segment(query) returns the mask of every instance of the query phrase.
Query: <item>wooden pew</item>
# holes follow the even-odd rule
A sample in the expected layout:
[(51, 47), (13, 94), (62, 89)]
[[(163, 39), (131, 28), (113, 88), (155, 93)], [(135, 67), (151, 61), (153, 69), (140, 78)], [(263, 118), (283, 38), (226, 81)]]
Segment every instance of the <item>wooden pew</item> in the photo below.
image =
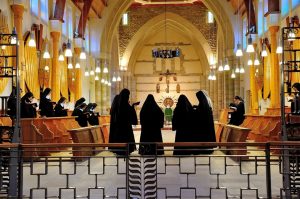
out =
[[(97, 126), (83, 127), (81, 128), (67, 130), (70, 134), (74, 143), (104, 143), (104, 136), (102, 133), (101, 129), (101, 125)], [(96, 154), (96, 150), (99, 150), (103, 148), (97, 149), (94, 147), (73, 147), (73, 157), (82, 157), (91, 156)]]
[[(276, 126), (277, 122), (280, 122), (281, 120), (281, 116), (279, 115), (263, 115), (247, 114), (244, 123), (240, 126), (246, 127), (251, 129), (251, 131), (249, 134), (248, 138), (249, 140), (253, 140), (257, 142), (259, 142), (263, 140), (268, 141), (274, 141), (272, 140), (265, 140), (266, 137), (272, 138), (266, 135), (270, 134), (272, 130)], [(276, 137), (271, 137), (274, 138)]]
[[(245, 142), (249, 133), (251, 130), (251, 129), (233, 125), (224, 125), (223, 130), (220, 137), (220, 142)], [(245, 155), (247, 154), (247, 150), (246, 146), (244, 147), (242, 147), (238, 148), (240, 150), (233, 150), (237, 148), (235, 148), (228, 147), (226, 148), (230, 150), (225, 152), (228, 154), (233, 155)]]

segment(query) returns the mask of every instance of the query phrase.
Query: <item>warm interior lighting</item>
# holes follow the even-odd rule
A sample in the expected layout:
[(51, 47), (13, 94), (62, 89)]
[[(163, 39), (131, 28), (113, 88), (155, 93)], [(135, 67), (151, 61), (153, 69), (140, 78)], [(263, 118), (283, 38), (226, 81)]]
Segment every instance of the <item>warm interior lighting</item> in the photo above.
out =
[(95, 74), (94, 70), (91, 70), (90, 73), (91, 76), (94, 76)]
[(115, 82), (117, 81), (117, 78), (114, 76), (113, 75), (112, 81)]
[(245, 73), (244, 67), (241, 67), (240, 70), (241, 75), (242, 74)]
[(12, 31), (13, 36), (11, 36), (11, 40), (10, 43), (14, 45), (15, 44), (17, 44), (16, 29), (15, 26)]
[(241, 46), (242, 45), (238, 43), (237, 46), (236, 56), (239, 57), (243, 56), (243, 52)]
[(78, 61), (75, 65), (75, 67), (76, 69), (80, 69), (80, 65)]
[(117, 78), (117, 81), (121, 81), (121, 77), (119, 75)]
[(46, 43), (45, 52), (44, 50), (43, 58), (46, 59), (50, 59), (50, 54), (48, 50), (48, 43)]
[(110, 86), (111, 86), (111, 82), (109, 81), (107, 85)]
[(69, 63), (67, 67), (69, 69), (73, 69), (73, 67), (72, 63)]
[(224, 71), (229, 71), (230, 69), (229, 63), (228, 62), (228, 58), (225, 58), (225, 60)]
[(235, 73), (240, 73), (240, 68), (237, 66), (235, 70)]
[(248, 62), (248, 66), (252, 66), (253, 65), (253, 61), (249, 58)]
[(85, 70), (85, 76), (88, 77), (89, 76), (89, 72), (87, 68)]
[(294, 41), (296, 37), (296, 35), (292, 29), (291, 29), (288, 34), (288, 41)]
[(222, 61), (220, 59), (220, 64), (218, 68), (219, 73), (220, 72), (224, 71), (224, 69), (222, 65)]
[(248, 53), (253, 53), (254, 51), (254, 47), (252, 41), (251, 34), (250, 37), (248, 39), (248, 45), (246, 51)]
[(231, 76), (232, 79), (236, 78), (236, 75), (233, 70)]
[(96, 82), (97, 81), (99, 81), (99, 78), (97, 74), (95, 77)]
[(82, 60), (86, 60), (86, 56), (85, 49), (83, 46), (81, 49), (80, 57), (78, 57)]
[(283, 49), (281, 45), (279, 45), (276, 50), (277, 55), (278, 54), (282, 54), (283, 53)]
[(47, 65), (44, 67), (45, 71), (49, 71), (49, 66)]
[(108, 73), (108, 68), (106, 62), (103, 69), (103, 73)]
[(68, 57), (72, 57), (72, 53), (70, 40), (68, 40), (67, 45), (67, 47), (65, 51), (65, 56)]
[(254, 65), (256, 66), (260, 65), (260, 62), (257, 57), (254, 61)]
[(59, 53), (59, 57), (58, 60), (60, 61), (64, 61), (64, 57), (62, 51), (60, 49)]
[(100, 73), (101, 71), (101, 69), (98, 65), (95, 70), (96, 73)]
[(33, 33), (32, 31), (30, 34), (30, 39), (28, 43), (28, 46), (31, 47), (36, 47), (36, 44)]
[(1, 48), (3, 50), (5, 50), (6, 49), (6, 45), (2, 45)]
[(263, 57), (267, 57), (268, 56), (268, 52), (267, 54), (265, 43), (264, 45), (263, 43), (261, 56)]
[(101, 82), (102, 83), (103, 83), (104, 85), (105, 81), (102, 77)]

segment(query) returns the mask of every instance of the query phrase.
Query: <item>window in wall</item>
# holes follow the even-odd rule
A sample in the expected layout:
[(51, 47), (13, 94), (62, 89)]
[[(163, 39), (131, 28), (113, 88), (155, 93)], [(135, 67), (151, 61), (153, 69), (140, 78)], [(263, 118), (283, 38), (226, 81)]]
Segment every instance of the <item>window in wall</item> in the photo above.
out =
[(281, 15), (284, 16), (288, 14), (289, 10), (289, 3), (287, 3), (287, 0), (281, 0)]
[(36, 16), (38, 17), (39, 13), (39, 0), (31, 0), (30, 3), (31, 8), (31, 12)]
[(258, 35), (261, 36), (263, 32), (263, 26), (264, 14), (263, 1), (261, 0), (258, 3), (258, 14), (257, 18), (258, 22), (257, 21), (258, 27), (257, 27), (258, 29)]
[(214, 17), (212, 12), (208, 11), (207, 16), (207, 23), (214, 23)]
[(68, 21), (67, 19), (68, 29), (68, 38), (72, 40), (73, 38), (73, 26), (72, 13), (72, 9), (70, 8), (69, 7), (67, 12), (68, 17), (67, 15)]
[(67, 16), (66, 9), (65, 9), (63, 18), (64, 22), (62, 25), (62, 32), (63, 36), (67, 37), (68, 34), (67, 29), (67, 21), (68, 23)]
[(48, 22), (48, 0), (40, 0), (40, 4), (41, 16), (40, 16), (43, 21)]
[(89, 44), (90, 40), (89, 33), (89, 25), (90, 24), (86, 23), (85, 34), (85, 47), (86, 53), (89, 53)]
[(124, 13), (122, 17), (122, 25), (125, 26), (129, 24), (129, 17), (128, 13)]
[(294, 8), (299, 5), (300, 5), (300, 0), (292, 0), (292, 7)]
[(246, 16), (243, 20), (243, 49), (246, 49), (247, 45), (247, 35), (246, 37), (247, 31), (247, 18)]

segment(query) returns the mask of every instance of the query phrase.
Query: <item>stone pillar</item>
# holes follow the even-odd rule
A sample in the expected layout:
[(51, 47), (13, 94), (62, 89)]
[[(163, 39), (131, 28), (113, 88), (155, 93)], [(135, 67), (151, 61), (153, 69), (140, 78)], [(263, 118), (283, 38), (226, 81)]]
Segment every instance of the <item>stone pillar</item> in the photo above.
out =
[[(53, 54), (52, 62), (52, 66), (51, 89), (52, 89), (51, 96), (53, 101), (58, 101), (60, 98), (60, 90), (61, 86), (60, 77), (60, 71), (61, 73), (60, 65), (58, 60), (59, 54), (59, 44), (61, 33), (57, 31), (52, 31), (50, 34), (52, 38)], [(78, 99), (77, 97), (76, 100)]]
[[(22, 33), (23, 25), (23, 20), (24, 6), (20, 4), (14, 4), (10, 6), (12, 10), (14, 15), (14, 26), (15, 26), (18, 37), (19, 46), (18, 47), (19, 51), (18, 63), (19, 70), (21, 71), (20, 76), (20, 87), (24, 92), (25, 90), (25, 83), (24, 74), (24, 70), (21, 66), (25, 64), (24, 52), (24, 48), (23, 31)], [(14, 51), (13, 53), (15, 54), (16, 52)]]
[[(75, 72), (75, 100), (77, 100), (82, 97), (82, 89), (81, 68), (83, 67), (81, 67), (78, 69), (74, 68)], [(79, 47), (75, 47), (74, 50), (75, 53), (74, 53), (77, 58), (79, 59), (80, 51), (81, 53), (81, 48)]]
[(280, 82), (279, 65), (278, 58), (276, 53), (277, 45), (277, 33), (279, 30), (279, 26), (273, 26), (269, 27), (270, 34), (271, 52), (271, 65), (270, 72), (271, 74), (270, 79), (273, 81), (270, 81), (271, 99), (271, 108), (279, 108), (280, 106)]

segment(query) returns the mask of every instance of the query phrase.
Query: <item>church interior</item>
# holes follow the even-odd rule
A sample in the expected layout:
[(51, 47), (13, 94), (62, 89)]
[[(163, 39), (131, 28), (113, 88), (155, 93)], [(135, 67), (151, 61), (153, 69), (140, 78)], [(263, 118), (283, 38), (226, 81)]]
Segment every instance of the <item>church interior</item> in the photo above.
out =
[[(300, 0), (1, 0), (0, 15), (0, 198), (160, 198), (299, 198), (300, 192), (299, 152), (300, 130), (300, 59)], [(199, 142), (192, 136), (187, 140), (177, 140), (178, 129), (174, 127), (174, 116), (180, 96), (184, 95), (188, 100), (194, 115), (190, 119), (194, 125), (205, 125), (204, 120), (197, 122), (195, 113), (201, 105), (198, 94), (199, 90), (204, 93), (212, 115), (214, 139)], [(164, 115), (159, 140), (144, 141), (154, 144), (155, 152), (154, 156), (147, 156), (147, 147), (141, 144), (143, 130), (141, 114), (149, 95), (153, 96), (156, 103)], [(118, 95), (119, 105), (125, 88), (130, 91), (128, 102), (136, 113), (137, 121), (129, 124), (134, 141), (112, 140), (112, 131), (120, 125), (113, 128), (115, 115), (122, 114), (112, 106)], [(76, 109), (80, 110), (89, 108), (89, 118), (95, 117), (94, 124), (89, 120), (83, 125), (79, 122), (80, 115), (74, 114)], [(213, 153), (172, 155), (178, 149), (197, 151), (200, 148)], [(49, 101), (53, 115), (41, 108), (44, 100)], [(56, 116), (56, 106), (61, 104), (64, 112), (61, 116)], [(29, 103), (31, 115), (25, 114)], [(131, 154), (131, 145), (138, 148)], [(113, 152), (119, 147), (124, 153)], [(157, 118), (149, 112), (152, 121)], [(191, 124), (187, 118), (186, 126)], [(127, 115), (124, 120), (132, 117)], [(238, 122), (233, 120), (240, 117)], [(165, 153), (159, 154), (160, 149)]]

